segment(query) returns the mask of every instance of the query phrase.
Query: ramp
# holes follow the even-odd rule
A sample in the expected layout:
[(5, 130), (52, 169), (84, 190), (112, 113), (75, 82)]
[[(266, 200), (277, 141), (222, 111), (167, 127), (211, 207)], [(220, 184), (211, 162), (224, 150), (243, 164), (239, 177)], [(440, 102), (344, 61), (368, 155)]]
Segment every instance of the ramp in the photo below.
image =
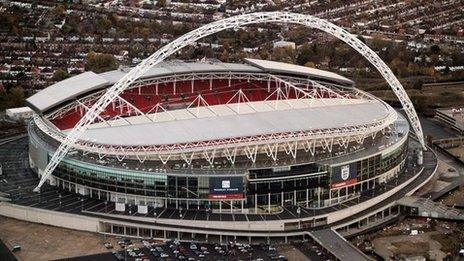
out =
[(356, 260), (358, 261), (371, 260), (368, 256), (363, 253), (338, 233), (332, 229), (328, 228), (329, 229), (318, 230), (309, 232), (309, 234), (315, 241), (329, 252), (339, 260)]
[(409, 214), (422, 217), (426, 217), (442, 219), (462, 221), (464, 220), (464, 211), (454, 208), (438, 202), (433, 201), (429, 199), (420, 197), (411, 197), (405, 197), (396, 201), (399, 205), (410, 208), (410, 212)]

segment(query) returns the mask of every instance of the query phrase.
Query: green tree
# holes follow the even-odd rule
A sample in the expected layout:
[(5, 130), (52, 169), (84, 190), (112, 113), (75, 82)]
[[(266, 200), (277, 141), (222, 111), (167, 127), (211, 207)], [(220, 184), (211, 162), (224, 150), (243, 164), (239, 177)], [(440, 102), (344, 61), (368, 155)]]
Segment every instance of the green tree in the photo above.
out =
[(54, 81), (60, 81), (65, 79), (69, 77), (69, 74), (65, 71), (61, 69), (56, 70), (53, 74), (52, 79)]
[(94, 52), (91, 52), (87, 55), (85, 68), (88, 70), (98, 73), (117, 69), (118, 65), (113, 55), (109, 54), (98, 54)]
[(430, 49), (433, 54), (438, 54), (440, 51), (440, 47), (437, 45), (435, 44), (431, 46)]

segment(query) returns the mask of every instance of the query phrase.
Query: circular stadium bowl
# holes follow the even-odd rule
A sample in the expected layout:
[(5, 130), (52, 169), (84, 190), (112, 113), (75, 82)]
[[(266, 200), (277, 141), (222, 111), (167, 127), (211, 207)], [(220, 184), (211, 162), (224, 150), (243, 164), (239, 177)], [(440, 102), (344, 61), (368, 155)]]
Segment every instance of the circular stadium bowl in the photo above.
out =
[[(407, 156), (409, 126), (404, 117), (382, 101), (356, 88), (353, 81), (331, 72), (272, 61), (246, 59), (241, 63), (224, 63), (212, 60), (200, 61), (172, 61), (159, 64), (122, 93), (102, 111), (47, 181), (51, 185), (87, 196), (119, 203), (166, 209), (205, 209), (213, 213), (220, 212), (276, 215), (300, 206), (308, 210), (319, 210), (350, 202), (397, 177), (404, 167)], [(127, 73), (126, 68), (99, 74), (86, 72), (57, 83), (39, 92), (27, 100), (28, 104), (37, 113), (29, 125), (29, 155), (31, 168), (41, 176), (53, 153), (80, 119), (107, 89)], [(251, 228), (247, 229), (265, 230), (258, 226)]]

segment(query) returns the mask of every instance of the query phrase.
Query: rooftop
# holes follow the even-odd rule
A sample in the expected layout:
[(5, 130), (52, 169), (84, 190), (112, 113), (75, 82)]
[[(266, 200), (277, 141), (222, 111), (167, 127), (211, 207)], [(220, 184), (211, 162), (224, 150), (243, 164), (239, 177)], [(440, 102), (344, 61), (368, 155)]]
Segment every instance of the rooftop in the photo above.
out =
[[(184, 62), (180, 61), (170, 62), (163, 62), (150, 69), (141, 78), (146, 79), (170, 75), (191, 73), (226, 72), (268, 73), (280, 73), (291, 74), (338, 82), (345, 85), (353, 85), (352, 81), (337, 74), (316, 69), (300, 66), (277, 62), (252, 59), (244, 59), (245, 63), (224, 63), (216, 61), (206, 61)], [(99, 74), (94, 73), (89, 71), (56, 83), (44, 89), (27, 99), (28, 105), (37, 112), (41, 113), (51, 109), (67, 101), (88, 93), (108, 87), (116, 82), (133, 68), (124, 68)]]
[[(382, 120), (389, 116), (389, 110), (383, 103), (377, 100), (341, 100), (331, 99), (332, 103), (326, 104), (320, 101), (313, 101), (311, 106), (297, 106), (303, 100), (292, 100), (295, 106), (278, 110), (258, 110), (248, 113), (228, 113), (234, 105), (224, 105), (210, 106), (215, 111), (222, 112), (217, 115), (198, 117), (193, 117), (191, 112), (186, 109), (178, 110), (177, 116), (182, 114), (187, 117), (182, 118), (135, 124), (128, 124), (116, 126), (108, 126), (100, 123), (97, 127), (92, 127), (85, 132), (82, 139), (108, 145), (120, 145), (124, 146), (181, 144), (195, 142), (228, 139), (273, 134), (348, 127), (374, 123)], [(255, 108), (266, 108), (265, 103), (272, 103), (272, 101), (263, 101), (261, 102), (253, 102)]]

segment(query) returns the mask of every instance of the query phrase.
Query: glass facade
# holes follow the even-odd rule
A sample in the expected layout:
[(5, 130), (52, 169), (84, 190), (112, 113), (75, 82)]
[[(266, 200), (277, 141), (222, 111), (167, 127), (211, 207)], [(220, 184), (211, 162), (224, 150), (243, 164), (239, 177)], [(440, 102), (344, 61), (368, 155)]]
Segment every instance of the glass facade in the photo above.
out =
[[(138, 171), (127, 169), (102, 166), (68, 158), (62, 161), (53, 174), (61, 180), (85, 186), (92, 189), (138, 196), (164, 198), (168, 204), (173, 200), (188, 201), (201, 207), (210, 206), (217, 207), (219, 200), (210, 200), (210, 185), (211, 175), (176, 175), (162, 172), (158, 173)], [(244, 207), (265, 209), (269, 211), (278, 206), (291, 205), (303, 205), (317, 207), (326, 205), (327, 199), (331, 198), (331, 176), (334, 168), (330, 165), (323, 165), (316, 163), (309, 163), (290, 166), (278, 166), (273, 168), (257, 169), (250, 169), (238, 178), (243, 179), (243, 197), (236, 199), (235, 206), (242, 200)], [(378, 182), (377, 177), (398, 166), (405, 158), (407, 154), (407, 141), (400, 146), (387, 154), (377, 154), (348, 164), (356, 164), (356, 183), (339, 190), (337, 195), (346, 197), (351, 194), (368, 189), (369, 185), (365, 181), (373, 183)], [(180, 202), (176, 202), (177, 207)]]

